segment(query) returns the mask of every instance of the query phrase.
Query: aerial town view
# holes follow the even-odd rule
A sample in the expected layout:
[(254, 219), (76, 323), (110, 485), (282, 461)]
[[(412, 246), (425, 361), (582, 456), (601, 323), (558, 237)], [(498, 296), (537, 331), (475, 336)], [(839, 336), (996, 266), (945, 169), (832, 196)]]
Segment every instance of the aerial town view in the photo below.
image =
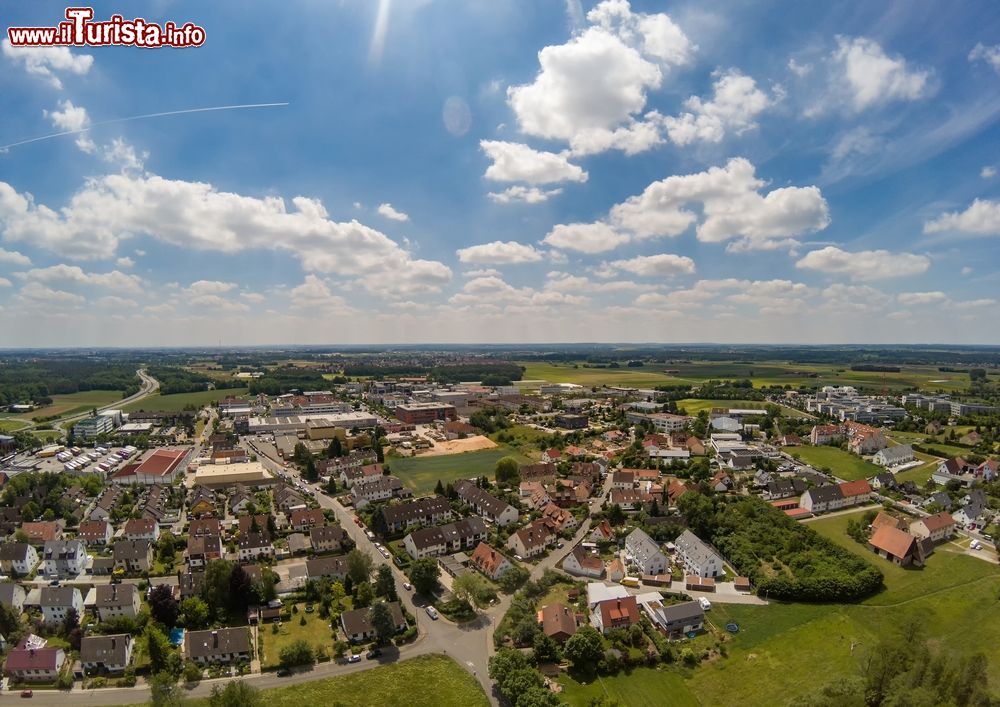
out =
[(278, 4), (150, 0), (78, 6), (7, 0), (0, 44), (0, 700), (54, 707), (716, 707), (998, 707), (1000, 696), (1000, 7), (987, 0), (823, 3), (786, 0), (292, 0)]

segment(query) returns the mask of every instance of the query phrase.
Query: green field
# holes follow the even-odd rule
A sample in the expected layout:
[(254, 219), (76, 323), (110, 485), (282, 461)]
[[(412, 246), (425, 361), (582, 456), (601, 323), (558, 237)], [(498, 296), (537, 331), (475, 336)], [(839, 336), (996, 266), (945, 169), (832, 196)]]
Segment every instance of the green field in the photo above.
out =
[[(687, 398), (676, 401), (678, 408), (682, 408), (687, 415), (696, 415), (702, 411), (710, 411), (714, 408), (759, 409), (763, 411), (768, 403), (760, 401), (730, 400), (719, 400)], [(789, 417), (806, 418), (811, 417), (808, 413), (786, 406), (780, 405), (783, 415)]]
[[(489, 703), (476, 679), (455, 662), (441, 655), (428, 655), (351, 674), (263, 691), (264, 703), (271, 707), (290, 707), (340, 705), (347, 707), (486, 707)], [(185, 705), (207, 707), (208, 699), (184, 701)]]
[(444, 485), (458, 479), (485, 476), (492, 478), (496, 461), (505, 456), (514, 456), (521, 464), (530, 461), (515, 450), (503, 447), (492, 449), (454, 454), (422, 457), (400, 457), (387, 460), (392, 474), (398, 477), (417, 493), (433, 491), (439, 478)]
[(856, 480), (864, 478), (869, 478), (881, 472), (882, 468), (875, 465), (836, 447), (826, 446), (800, 446), (798, 447), (786, 447), (783, 451), (796, 457), (818, 469), (827, 468), (831, 470), (833, 475), (844, 480)]
[(684, 707), (708, 703), (699, 700), (691, 690), (680, 670), (667, 667), (655, 668), (636, 668), (628, 674), (622, 673), (608, 677), (595, 677), (591, 683), (583, 684), (564, 674), (558, 679), (563, 688), (560, 698), (569, 705), (584, 707), (593, 699), (606, 696), (616, 700), (627, 707), (657, 707), (661, 705)]
[(698, 383), (713, 379), (728, 380), (749, 378), (755, 387), (770, 386), (800, 386), (849, 385), (894, 391), (909, 388), (917, 388), (926, 391), (954, 392), (968, 389), (970, 379), (965, 372), (941, 372), (931, 366), (904, 366), (899, 373), (852, 371), (847, 364), (808, 364), (785, 361), (768, 361), (753, 363), (721, 362), (696, 362), (647, 365), (642, 368), (624, 368), (610, 369), (584, 368), (581, 363), (559, 363), (519, 362), (525, 369), (524, 380), (544, 380), (555, 383), (562, 382), (575, 383), (589, 387), (604, 385), (620, 385), (640, 387), (665, 384)]
[(148, 397), (125, 406), (124, 410), (129, 412), (139, 410), (151, 412), (179, 412), (192, 405), (199, 409), (214, 402), (222, 400), (229, 396), (243, 396), (247, 394), (247, 388), (228, 388), (188, 393), (182, 393), (167, 395), (154, 394)]
[(65, 416), (88, 412), (95, 407), (99, 408), (113, 403), (122, 398), (122, 393), (118, 391), (93, 390), (63, 395), (52, 395), (52, 404), (19, 415), (13, 416), (9, 419), (30, 421), (32, 418), (39, 417)]
[(30, 425), (28, 422), (15, 418), (0, 418), (0, 433), (9, 434)]

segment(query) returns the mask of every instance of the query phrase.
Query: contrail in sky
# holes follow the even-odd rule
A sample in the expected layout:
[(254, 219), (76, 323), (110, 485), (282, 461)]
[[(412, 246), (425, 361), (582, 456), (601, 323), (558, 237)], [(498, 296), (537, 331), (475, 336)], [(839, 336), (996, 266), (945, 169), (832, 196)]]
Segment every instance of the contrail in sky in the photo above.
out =
[(74, 130), (58, 132), (15, 142), (7, 145), (0, 146), (0, 152), (5, 152), (9, 149), (15, 147), (68, 135), (84, 133), (97, 126), (134, 121), (135, 120), (205, 112), (246, 109), (277, 107), (290, 105), (289, 101), (270, 103), (246, 104), (205, 107), (154, 113), (107, 120), (91, 123), (85, 128)]

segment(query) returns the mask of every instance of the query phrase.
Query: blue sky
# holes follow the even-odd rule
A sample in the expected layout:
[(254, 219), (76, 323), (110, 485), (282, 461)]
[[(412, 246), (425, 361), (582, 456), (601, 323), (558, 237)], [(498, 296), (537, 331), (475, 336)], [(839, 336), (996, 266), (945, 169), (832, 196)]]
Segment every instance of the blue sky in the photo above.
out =
[[(67, 130), (82, 132), (8, 148), (0, 157), (0, 346), (301, 343), (642, 341), (1000, 343), (996, 322), (1000, 283), (1000, 13), (988, 2), (837, 3), (721, 2), (395, 0), (285, 3), (265, 13), (238, 2), (95, 3), (97, 20), (115, 13), (205, 27), (205, 45), (187, 49), (100, 47), (37, 50), (2, 46), (0, 145)], [(4, 27), (55, 25), (66, 6), (43, 2), (5, 4)], [(274, 102), (288, 106), (206, 112), (101, 124), (125, 117), (193, 108)]]

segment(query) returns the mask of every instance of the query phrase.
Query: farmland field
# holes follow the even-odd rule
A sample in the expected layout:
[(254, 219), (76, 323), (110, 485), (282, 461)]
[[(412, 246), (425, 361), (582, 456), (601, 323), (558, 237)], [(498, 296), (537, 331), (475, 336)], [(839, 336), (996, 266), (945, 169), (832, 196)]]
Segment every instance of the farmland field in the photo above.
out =
[(204, 391), (166, 395), (155, 394), (143, 399), (125, 406), (125, 410), (130, 412), (139, 410), (151, 412), (179, 412), (190, 406), (194, 406), (199, 409), (204, 406), (223, 399), (230, 395), (237, 396), (245, 395), (248, 388), (228, 388)]
[(386, 459), (392, 474), (399, 477), (409, 487), (418, 493), (432, 491), (439, 479), (445, 484), (459, 479), (486, 476), (492, 478), (496, 461), (505, 456), (513, 456), (521, 463), (528, 463), (528, 459), (514, 450), (504, 447), (499, 447), (494, 449), (448, 455), (421, 457), (403, 457)]
[(848, 481), (871, 477), (881, 472), (881, 468), (839, 448), (828, 446), (805, 446), (783, 448), (785, 452), (818, 469), (829, 468), (834, 476)]
[(102, 407), (113, 403), (122, 398), (122, 392), (118, 391), (92, 390), (63, 395), (53, 395), (51, 404), (26, 413), (13, 416), (9, 419), (30, 421), (32, 418), (39, 417), (66, 416), (87, 412), (96, 407)]
[[(768, 403), (760, 401), (730, 400), (714, 400), (688, 398), (676, 401), (678, 408), (683, 408), (688, 415), (695, 415), (704, 410), (709, 411), (713, 408), (759, 409), (763, 411)], [(805, 418), (810, 416), (809, 414), (780, 404), (783, 416)]]
[[(574, 383), (588, 387), (607, 385), (618, 386), (642, 387), (697, 382), (694, 380), (686, 380), (664, 373), (662, 368), (652, 366), (640, 368), (586, 368), (581, 365), (575, 369), (573, 364), (557, 364), (526, 362), (519, 363), (526, 368), (523, 378), (528, 381), (541, 380), (553, 383)], [(538, 387), (528, 383), (527, 387)]]
[[(442, 655), (427, 655), (399, 662), (345, 675), (267, 690), (262, 693), (264, 703), (271, 707), (300, 707), (304, 705), (341, 705), (348, 707), (486, 707), (489, 703), (476, 679), (455, 662)], [(185, 700), (185, 705), (207, 707), (209, 700)]]

